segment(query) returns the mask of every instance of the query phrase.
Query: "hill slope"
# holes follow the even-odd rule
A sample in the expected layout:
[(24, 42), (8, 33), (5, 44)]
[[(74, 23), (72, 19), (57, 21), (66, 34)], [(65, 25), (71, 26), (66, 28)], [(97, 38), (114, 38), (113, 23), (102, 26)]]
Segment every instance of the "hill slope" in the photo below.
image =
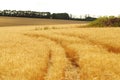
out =
[(49, 25), (62, 24), (74, 24), (87, 23), (83, 21), (79, 21), (65, 20), (61, 20), (51, 19), (47, 19), (33, 18), (28, 18), (14, 17), (0, 17), (0, 27), (7, 26), (14, 26), (27, 25)]

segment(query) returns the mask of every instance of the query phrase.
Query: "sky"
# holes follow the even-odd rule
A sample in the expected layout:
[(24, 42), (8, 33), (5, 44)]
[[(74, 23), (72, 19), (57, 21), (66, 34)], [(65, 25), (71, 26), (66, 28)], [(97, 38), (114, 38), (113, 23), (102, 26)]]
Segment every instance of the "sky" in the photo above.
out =
[(116, 16), (120, 15), (120, 0), (0, 0), (0, 10), (8, 9), (13, 10), (27, 10), (36, 11), (45, 12), (58, 13), (66, 12), (73, 15), (75, 17), (80, 17), (80, 15), (83, 16), (87, 14), (91, 15), (92, 16), (98, 17), (99, 16), (108, 16), (112, 15)]

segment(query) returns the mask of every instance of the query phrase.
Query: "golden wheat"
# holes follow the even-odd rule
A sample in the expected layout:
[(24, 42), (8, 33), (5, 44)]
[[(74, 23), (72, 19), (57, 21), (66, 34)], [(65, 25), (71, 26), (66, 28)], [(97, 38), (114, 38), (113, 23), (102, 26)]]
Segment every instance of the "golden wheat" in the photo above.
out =
[(78, 28), (79, 24), (69, 24), (65, 25), (41, 25), (27, 26), (16, 27), (18, 26), (10, 27), (0, 27), (0, 76), (0, 80), (120, 80), (120, 61), (119, 63), (120, 57), (120, 34), (120, 29), (118, 28)]

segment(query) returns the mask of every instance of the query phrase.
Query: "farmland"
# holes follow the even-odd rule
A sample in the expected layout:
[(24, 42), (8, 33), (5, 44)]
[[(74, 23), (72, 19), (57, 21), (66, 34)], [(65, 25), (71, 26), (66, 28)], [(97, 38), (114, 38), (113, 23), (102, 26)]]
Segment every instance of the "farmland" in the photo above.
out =
[(83, 25), (88, 24), (85, 22), (72, 21), (56, 20), (48, 20), (42, 19), (20, 18), (0, 17), (0, 71), (0, 80), (120, 80), (120, 47), (120, 28), (112, 28), (114, 27), (106, 28), (83, 28)]
[(85, 23), (87, 23), (83, 21), (83, 22), (68, 20), (61, 20), (53, 19), (55, 20), (49, 19), (45, 19), (33, 18), (29, 18), (15, 17), (10, 18), (12, 17), (0, 17), (0, 27), (11, 26), (22, 26), (35, 25), (53, 25), (58, 24), (56, 25), (61, 24), (74, 24)]

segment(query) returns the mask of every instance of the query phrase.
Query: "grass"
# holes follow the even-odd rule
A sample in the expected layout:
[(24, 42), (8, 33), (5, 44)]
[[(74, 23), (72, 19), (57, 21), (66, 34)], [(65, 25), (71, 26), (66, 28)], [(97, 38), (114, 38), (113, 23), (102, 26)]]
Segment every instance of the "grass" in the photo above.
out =
[[(32, 25), (28, 27), (24, 26), (18, 27), (16, 26), (12, 27), (0, 27), (0, 62), (0, 80), (120, 80), (120, 61), (119, 63), (120, 57), (120, 39), (119, 33), (120, 35), (120, 30), (118, 27), (114, 28), (97, 28), (79, 28), (77, 27), (81, 24), (63, 24), (59, 25), (42, 25), (32, 26)], [(46, 27), (49, 29), (44, 29), (44, 27)]]

